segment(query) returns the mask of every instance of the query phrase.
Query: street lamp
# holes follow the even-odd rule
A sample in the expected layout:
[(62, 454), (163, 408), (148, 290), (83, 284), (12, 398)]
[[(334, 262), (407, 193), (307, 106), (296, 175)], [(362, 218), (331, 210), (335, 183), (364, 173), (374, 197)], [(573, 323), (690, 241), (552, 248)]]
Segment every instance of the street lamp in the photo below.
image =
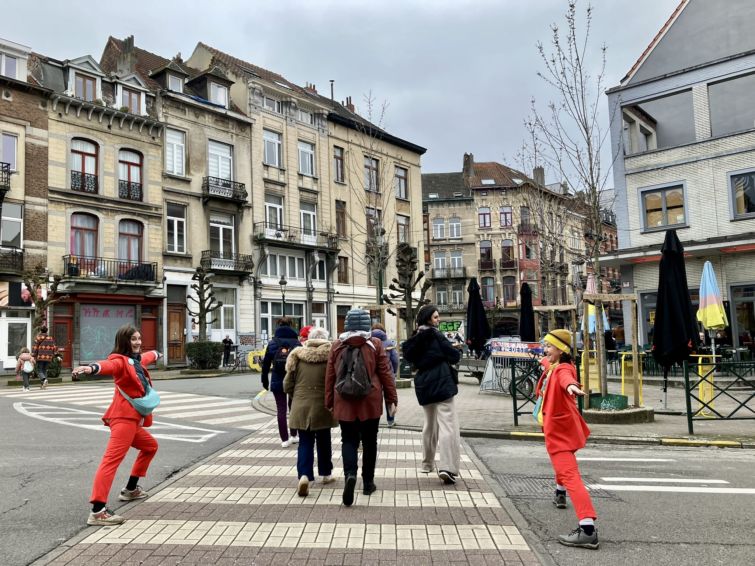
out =
[(286, 315), (286, 305), (285, 290), (288, 283), (286, 279), (285, 274), (283, 274), (280, 279), (278, 284), (279, 284), (281, 290), (282, 300), (282, 311), (284, 318)]

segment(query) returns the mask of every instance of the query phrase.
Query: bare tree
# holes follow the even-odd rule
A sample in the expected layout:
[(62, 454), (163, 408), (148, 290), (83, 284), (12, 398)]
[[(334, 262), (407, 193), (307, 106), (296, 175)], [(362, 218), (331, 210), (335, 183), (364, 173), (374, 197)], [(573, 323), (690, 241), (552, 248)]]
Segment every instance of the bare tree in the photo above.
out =
[(213, 316), (208, 320), (212, 313), (223, 306), (223, 302), (215, 301), (212, 280), (213, 273), (209, 272), (202, 266), (198, 266), (192, 278), (195, 282), (190, 286), (196, 292), (196, 297), (190, 296), (187, 298), (195, 303), (195, 308), (193, 309), (187, 306), (187, 310), (192, 317), (196, 317), (199, 328), (199, 341), (203, 342), (207, 340), (207, 327), (218, 320)]
[[(407, 243), (401, 243), (397, 245), (396, 256), (396, 263), (398, 278), (393, 278), (389, 286), (391, 291), (390, 295), (384, 297), (386, 304), (397, 304), (393, 301), (404, 301), (404, 314), (403, 319), (406, 326), (406, 337), (412, 336), (417, 309), (430, 301), (424, 297), (432, 286), (432, 281), (426, 278), (422, 281), (425, 275), (422, 270), (415, 276), (418, 265), (417, 250)], [(413, 299), (413, 294), (421, 281), (420, 294), (415, 306)]]
[(34, 313), (32, 323), (32, 336), (36, 335), (39, 331), (41, 327), (46, 325), (47, 317), (50, 306), (68, 297), (68, 295), (62, 294), (58, 294), (57, 290), (62, 278), (60, 275), (50, 275), (44, 266), (38, 265), (32, 269), (23, 273), (22, 278), (30, 294), (30, 299), (34, 307)]

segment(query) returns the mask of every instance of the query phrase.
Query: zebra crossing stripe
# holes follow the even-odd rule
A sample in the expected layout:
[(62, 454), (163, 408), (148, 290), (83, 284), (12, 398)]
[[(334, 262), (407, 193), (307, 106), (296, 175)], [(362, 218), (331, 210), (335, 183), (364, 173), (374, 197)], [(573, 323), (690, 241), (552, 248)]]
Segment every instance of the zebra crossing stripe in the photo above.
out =
[(625, 491), (648, 492), (675, 493), (717, 494), (748, 495), (755, 495), (755, 488), (731, 488), (719, 487), (689, 486), (649, 485), (631, 485), (609, 484), (590, 484), (586, 487), (590, 489), (599, 489), (609, 491)]
[[(404, 438), (393, 438), (378, 434), (378, 445), (382, 447), (401, 446), (413, 446), (418, 447), (422, 446), (422, 439), (417, 437), (417, 432), (413, 438), (406, 437)], [(264, 435), (260, 434), (244, 440), (243, 439), (242, 444), (261, 444), (280, 443), (279, 435)], [(341, 445), (340, 434), (337, 429), (333, 429), (332, 437), (331, 441), (332, 445)]]
[(728, 481), (717, 479), (699, 479), (677, 478), (651, 478), (647, 477), (641, 478), (615, 477), (602, 477), (601, 480), (607, 482), (629, 482), (668, 483), (711, 484), (729, 484)]
[(269, 415), (262, 413), (252, 412), (250, 408), (249, 413), (240, 415), (228, 417), (205, 420), (198, 420), (199, 423), (214, 425), (226, 424), (249, 420), (266, 419), (270, 417)]
[[(248, 401), (241, 400), (228, 403), (209, 404), (210, 406), (217, 405), (213, 408), (198, 410), (192, 410), (186, 411), (191, 407), (168, 407), (164, 412), (162, 409), (162, 404), (160, 412), (169, 414), (173, 418), (186, 418), (204, 416), (233, 412), (246, 411), (247, 415), (253, 413)], [(208, 405), (202, 404), (202, 408)]]
[[(233, 449), (220, 453), (216, 458), (297, 458), (297, 450), (290, 448), (277, 447), (275, 448), (262, 448), (243, 450)], [(423, 455), (419, 452), (402, 452), (384, 451), (380, 453), (380, 459), (389, 461), (394, 460), (405, 460), (422, 461)], [(459, 461), (466, 463), (471, 463), (469, 456), (462, 454)], [(437, 453), (434, 460), (438, 461), (441, 457)], [(333, 458), (340, 457), (335, 454)]]
[[(296, 465), (277, 466), (271, 465), (207, 464), (198, 466), (187, 475), (193, 476), (260, 477), (266, 478), (289, 476), (295, 478), (297, 473)], [(421, 471), (418, 467), (382, 467), (378, 466), (375, 471), (375, 478), (388, 479), (415, 479), (430, 478), (434, 480), (437, 476), (433, 473), (429, 474)], [(459, 476), (463, 479), (482, 480), (482, 474), (476, 469), (462, 469)], [(382, 458), (378, 457), (378, 465)]]

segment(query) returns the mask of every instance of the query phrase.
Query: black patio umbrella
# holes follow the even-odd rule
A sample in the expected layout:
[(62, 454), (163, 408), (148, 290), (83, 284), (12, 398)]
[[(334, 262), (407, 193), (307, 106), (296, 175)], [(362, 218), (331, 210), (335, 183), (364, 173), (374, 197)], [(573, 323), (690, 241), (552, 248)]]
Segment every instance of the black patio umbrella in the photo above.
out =
[(480, 287), (475, 277), (472, 277), (467, 288), (468, 294), (466, 321), (466, 340), (470, 350), (479, 358), (486, 341), (491, 335), (490, 328), (480, 293)]
[(529, 284), (525, 282), (521, 284), (520, 293), (520, 308), (519, 331), (520, 339), (524, 342), (534, 342), (536, 338), (535, 325), (535, 317), (532, 302), (532, 293)]
[(662, 255), (659, 267), (659, 277), (653, 335), (652, 352), (655, 359), (663, 369), (664, 378), (663, 387), (665, 408), (668, 380), (668, 372), (673, 364), (683, 362), (698, 346), (698, 332), (692, 308), (687, 281), (685, 264), (683, 254), (683, 247), (674, 229), (667, 231), (661, 251)]

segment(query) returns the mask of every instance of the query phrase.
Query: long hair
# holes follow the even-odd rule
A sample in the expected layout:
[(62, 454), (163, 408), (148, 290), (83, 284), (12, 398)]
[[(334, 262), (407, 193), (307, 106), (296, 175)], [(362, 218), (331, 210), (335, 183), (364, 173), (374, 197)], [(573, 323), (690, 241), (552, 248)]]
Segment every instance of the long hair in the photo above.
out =
[(570, 364), (574, 362), (572, 357), (569, 353), (561, 352), (559, 360), (559, 363), (566, 363)]
[(438, 310), (437, 306), (430, 304), (426, 304), (420, 308), (417, 314), (416, 319), (417, 326), (429, 325), (433, 314)]
[(139, 330), (132, 325), (127, 324), (119, 328), (116, 333), (114, 343), (114, 347), (111, 353), (128, 356), (132, 354), (131, 341), (131, 337)]

